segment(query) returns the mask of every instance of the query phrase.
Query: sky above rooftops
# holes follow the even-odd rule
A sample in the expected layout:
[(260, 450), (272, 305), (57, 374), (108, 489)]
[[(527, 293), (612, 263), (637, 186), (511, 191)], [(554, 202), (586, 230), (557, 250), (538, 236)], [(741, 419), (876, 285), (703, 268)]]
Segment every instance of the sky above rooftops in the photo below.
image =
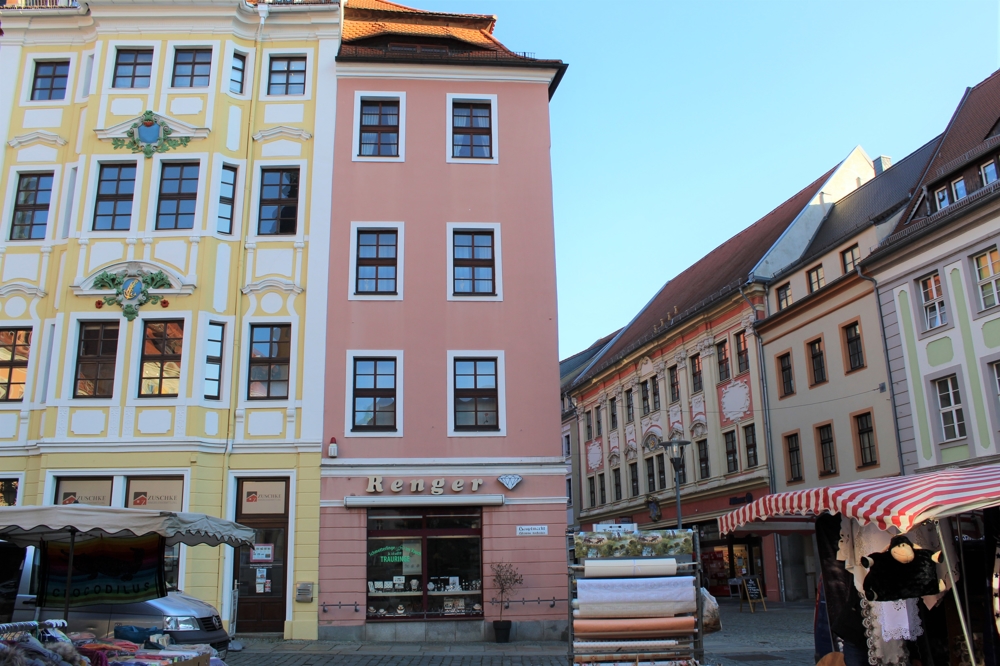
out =
[(722, 242), (773, 209), (861, 145), (872, 158), (884, 153), (897, 161), (943, 131), (965, 90), (1000, 68), (999, 3), (987, 0), (887, 2), (847, 0), (724, 2), (593, 2), (586, 0), (417, 0), (409, 5), (429, 10), (498, 15), (494, 36), (512, 50), (533, 52), (539, 58), (560, 58), (571, 65), (551, 104), (553, 175), (559, 293), (560, 358), (568, 357), (628, 322), (666, 282)]

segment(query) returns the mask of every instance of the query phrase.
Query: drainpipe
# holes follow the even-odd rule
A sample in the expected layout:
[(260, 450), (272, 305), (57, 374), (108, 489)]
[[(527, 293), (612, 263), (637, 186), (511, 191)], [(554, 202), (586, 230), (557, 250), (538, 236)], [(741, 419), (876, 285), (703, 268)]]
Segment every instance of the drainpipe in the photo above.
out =
[[(762, 341), (754, 329), (753, 334), (757, 344), (757, 349), (762, 406), (762, 411), (764, 422), (765, 443), (768, 465), (769, 489), (772, 494), (776, 489), (776, 483), (773, 448), (769, 412), (769, 403), (766, 382), (766, 365)], [(775, 534), (774, 539), (776, 554), (776, 560), (780, 598), (783, 603), (786, 599), (780, 537)], [(748, 299), (743, 290), (744, 286), (740, 285), (739, 290), (741, 295), (750, 307), (756, 322), (756, 309), (752, 302)], [(765, 288), (765, 308), (770, 309)]]
[(898, 463), (900, 476), (904, 475), (904, 466), (903, 455), (901, 450), (898, 419), (895, 400), (894, 386), (889, 358), (887, 339), (885, 333), (883, 314), (878, 288), (878, 284), (876, 279), (863, 274), (859, 263), (856, 268), (858, 277), (872, 283), (878, 311), (878, 317), (883, 346), (884, 356), (887, 374), (887, 381), (890, 393), (891, 409), (896, 437)]

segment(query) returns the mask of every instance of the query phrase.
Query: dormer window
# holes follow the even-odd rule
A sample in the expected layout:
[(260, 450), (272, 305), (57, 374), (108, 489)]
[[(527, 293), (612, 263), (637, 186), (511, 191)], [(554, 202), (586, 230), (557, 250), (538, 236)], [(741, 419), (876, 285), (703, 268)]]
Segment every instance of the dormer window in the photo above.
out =
[(995, 162), (991, 161), (980, 166), (980, 172), (982, 183), (984, 187), (991, 184), (997, 180), (998, 176)]
[(952, 183), (952, 187), (954, 195), (954, 199), (956, 202), (962, 199), (967, 195), (965, 186), (964, 179), (961, 178), (956, 180)]
[(392, 43), (387, 46), (390, 52), (414, 54), (443, 55), (448, 55), (449, 51), (448, 47), (443, 45), (410, 44)]
[(935, 196), (938, 210), (942, 210), (951, 204), (948, 187), (938, 189), (935, 193)]

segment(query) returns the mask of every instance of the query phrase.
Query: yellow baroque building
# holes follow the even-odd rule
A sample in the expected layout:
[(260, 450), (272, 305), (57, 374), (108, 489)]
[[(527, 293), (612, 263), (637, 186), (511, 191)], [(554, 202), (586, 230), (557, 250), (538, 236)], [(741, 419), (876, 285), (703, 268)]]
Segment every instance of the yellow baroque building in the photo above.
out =
[(308, 587), (317, 581), (325, 334), (337, 52), (340, 36), (340, 7), (334, 2), (251, 5), (239, 0), (197, 2), (28, 0), (0, 7), (0, 136), (6, 137), (0, 160), (0, 502), (24, 504), (81, 503), (196, 511), (238, 520), (255, 528), (265, 556), (226, 548), (180, 547), (169, 555), (171, 583), (231, 616), (236, 605), (239, 631), (280, 632), (287, 638), (316, 639), (318, 610)]

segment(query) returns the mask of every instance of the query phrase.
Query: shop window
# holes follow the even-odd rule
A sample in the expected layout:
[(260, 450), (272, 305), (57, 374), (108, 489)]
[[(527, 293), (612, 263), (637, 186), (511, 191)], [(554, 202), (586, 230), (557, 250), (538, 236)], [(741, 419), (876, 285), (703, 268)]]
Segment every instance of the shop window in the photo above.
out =
[[(128, 477), (126, 483), (125, 508), (152, 509), (178, 512), (183, 510), (183, 486), (184, 482), (182, 477)], [(164, 561), (164, 577), (167, 589), (173, 591), (178, 589), (180, 544), (165, 546)]]
[(27, 328), (0, 329), (0, 402), (18, 402), (23, 401), (30, 350), (32, 330)]
[(97, 506), (112, 506), (112, 495), (113, 477), (62, 477), (57, 480), (56, 487), (56, 494), (53, 503), (60, 505), (83, 504)]
[(640, 493), (638, 467), (637, 462), (631, 462), (629, 466), (630, 483), (631, 497), (637, 497)]
[(4, 507), (15, 506), (17, 502), (17, 497), (19, 484), (19, 480), (14, 478), (0, 478), (0, 507)]
[(614, 500), (617, 501), (622, 499), (622, 487), (621, 472), (620, 468), (614, 468), (612, 471), (612, 482), (614, 495), (613, 496)]
[(480, 508), (465, 507), (436, 509), (368, 509), (367, 571), (367, 616), (369, 620), (417, 619), (452, 619), (483, 616), (482, 567), (482, 517)]

